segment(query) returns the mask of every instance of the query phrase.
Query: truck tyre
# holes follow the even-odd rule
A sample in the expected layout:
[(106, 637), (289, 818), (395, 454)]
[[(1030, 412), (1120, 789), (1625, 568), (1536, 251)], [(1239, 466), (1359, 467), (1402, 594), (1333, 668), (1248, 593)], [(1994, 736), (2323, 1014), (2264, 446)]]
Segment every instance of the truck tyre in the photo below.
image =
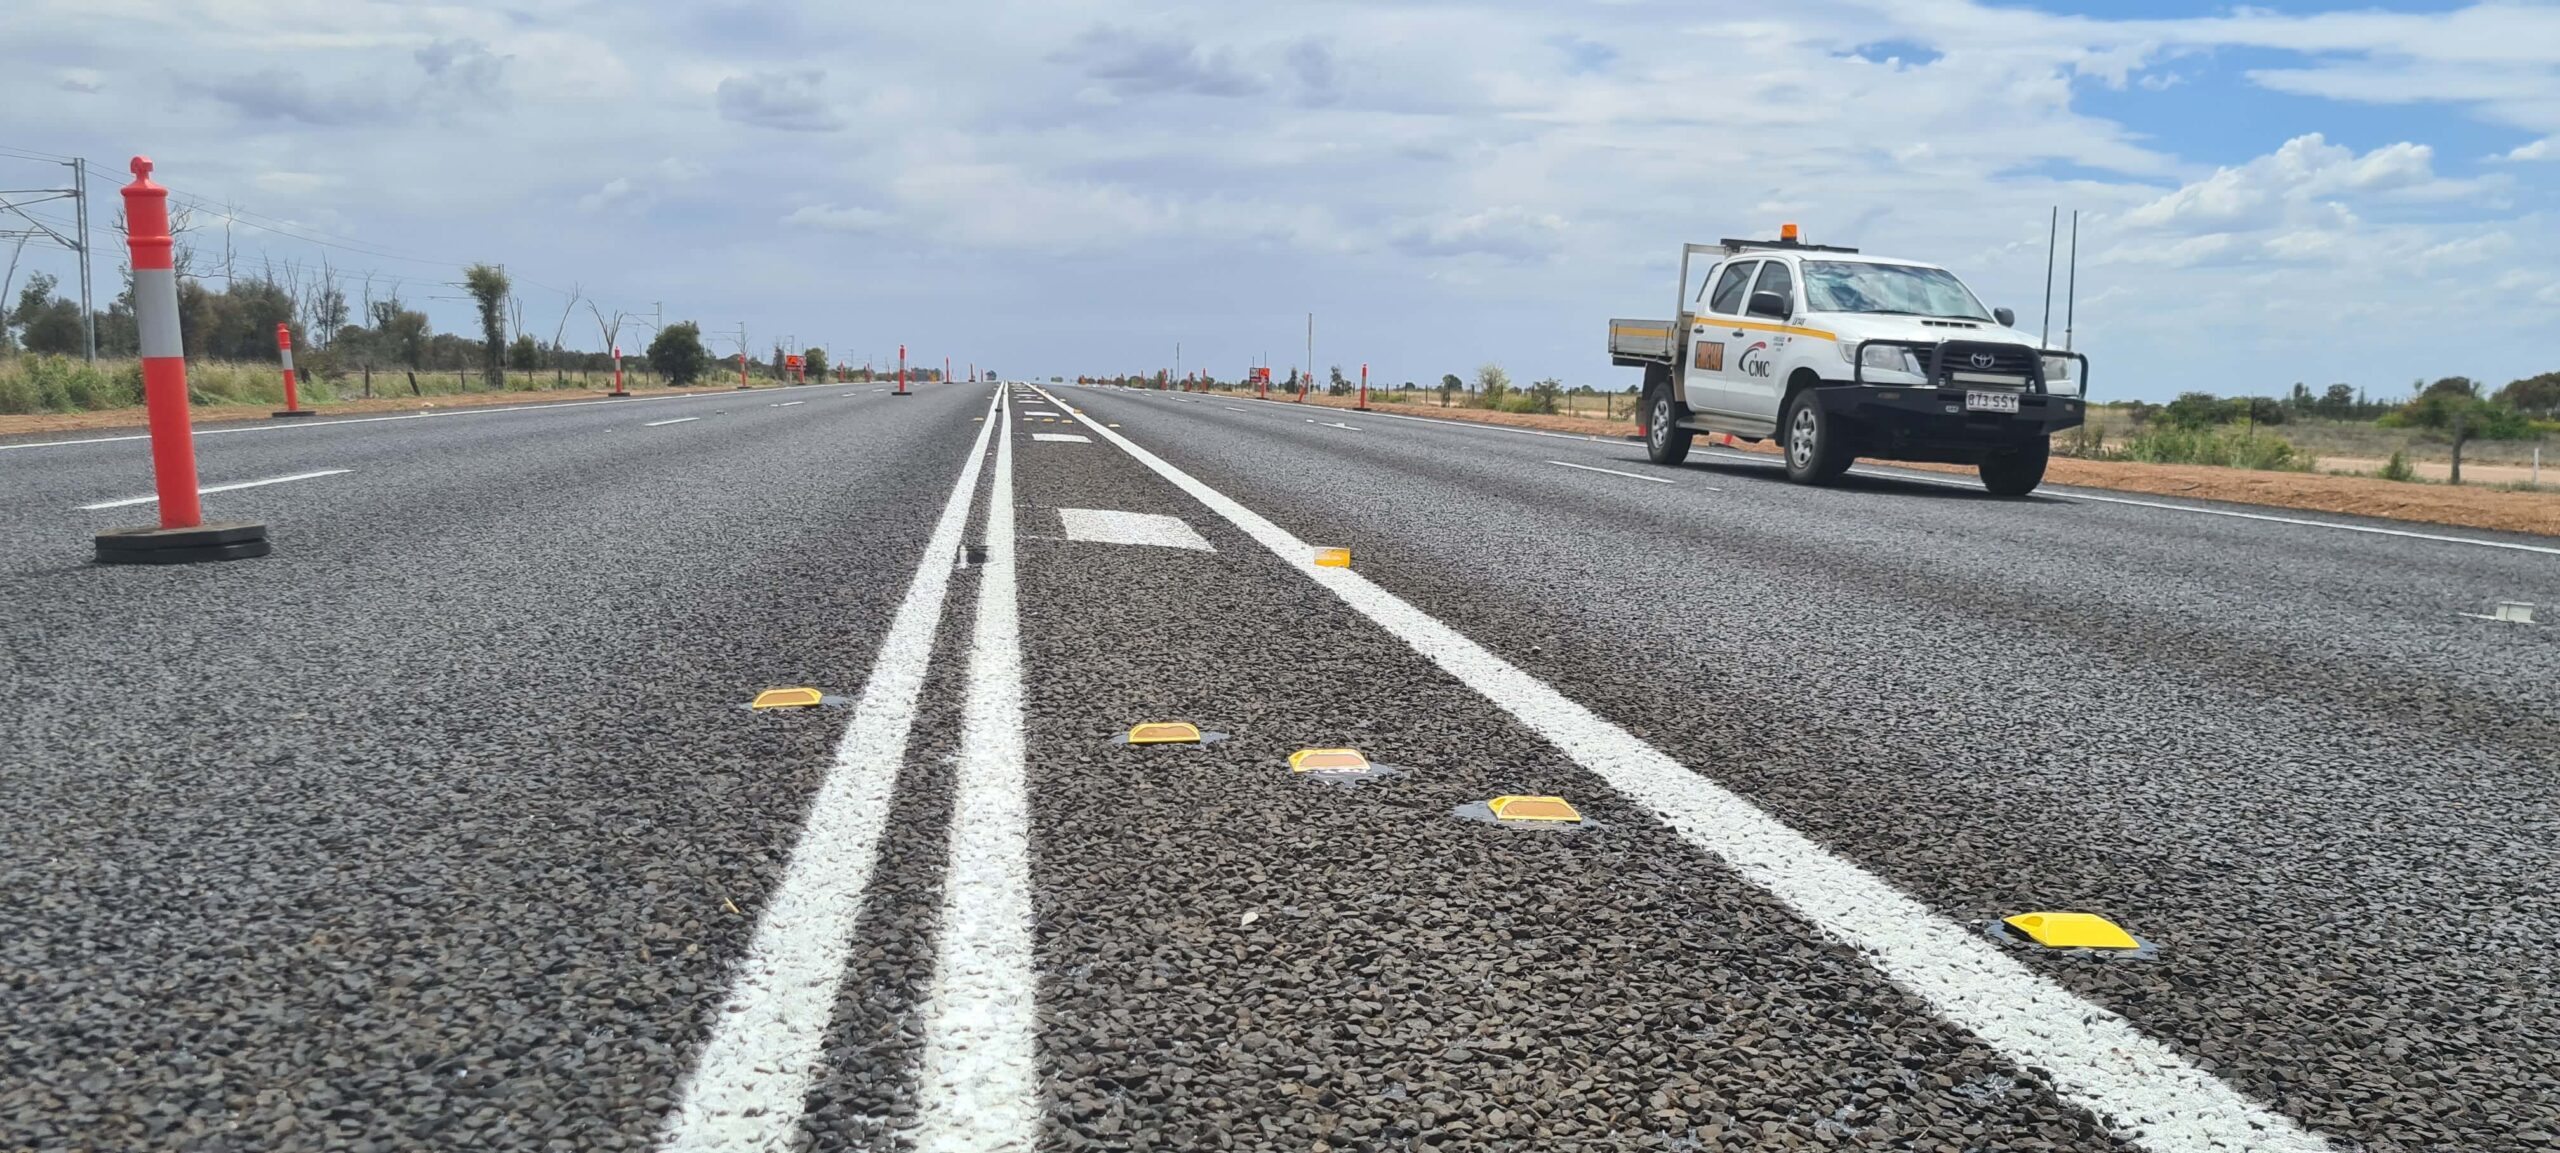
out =
[(2046, 472), (2050, 453), (2049, 440), (2038, 438), (2017, 450), (1985, 458), (1979, 466), (1979, 473), (1986, 490), (1995, 495), (2007, 497), (2022, 496), (2032, 492), (2039, 486)]
[(1785, 454), (1786, 473), (1790, 481), (1801, 484), (1816, 485), (1828, 483), (1843, 474), (1854, 459), (1843, 430), (1823, 408), (1812, 388), (1797, 391), (1789, 403), (1781, 430), (1781, 444)]
[(1645, 436), (1649, 459), (1658, 465), (1675, 466), (1681, 464), (1689, 453), (1695, 435), (1693, 430), (1680, 427), (1678, 422), (1686, 417), (1684, 407), (1674, 400), (1668, 387), (1657, 384), (1647, 394), (1645, 412)]

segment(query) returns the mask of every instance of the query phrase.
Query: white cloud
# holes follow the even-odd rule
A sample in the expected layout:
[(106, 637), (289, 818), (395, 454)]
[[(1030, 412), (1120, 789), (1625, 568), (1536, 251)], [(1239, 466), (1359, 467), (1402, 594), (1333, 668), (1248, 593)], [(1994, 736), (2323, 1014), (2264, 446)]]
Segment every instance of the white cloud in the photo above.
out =
[(2502, 159), (2519, 162), (2551, 160), (2560, 160), (2560, 135), (2533, 141), (2505, 153)]
[(842, 207), (831, 205), (803, 205), (783, 217), (780, 222), (786, 226), (840, 232), (866, 232), (878, 230), (892, 223), (894, 218), (885, 213), (861, 207)]
[(822, 71), (808, 70), (788, 73), (733, 76), (720, 81), (716, 89), (716, 103), (721, 117), (741, 124), (793, 132), (833, 132), (845, 126), (843, 117), (835, 108)]

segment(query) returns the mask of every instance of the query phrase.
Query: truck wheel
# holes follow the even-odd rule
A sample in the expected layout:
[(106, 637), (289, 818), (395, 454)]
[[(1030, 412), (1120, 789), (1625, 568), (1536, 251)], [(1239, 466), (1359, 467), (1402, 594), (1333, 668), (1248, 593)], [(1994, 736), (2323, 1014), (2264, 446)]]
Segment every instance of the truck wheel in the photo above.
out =
[(1680, 427), (1678, 423), (1685, 415), (1683, 407), (1675, 401), (1667, 387), (1657, 386), (1649, 392), (1645, 411), (1646, 445), (1649, 458), (1656, 464), (1670, 466), (1680, 465), (1689, 453), (1695, 435), (1693, 430)]
[(1986, 490), (1997, 496), (2022, 496), (2032, 492), (2039, 486), (2046, 472), (2050, 453), (2049, 440), (2038, 438), (2016, 451), (1985, 458), (1979, 466), (1979, 473)]
[(1842, 432), (1821, 405), (1812, 389), (1808, 388), (1798, 392), (1790, 402), (1783, 426), (1786, 472), (1789, 479), (1795, 483), (1816, 485), (1826, 483), (1840, 476), (1854, 460)]

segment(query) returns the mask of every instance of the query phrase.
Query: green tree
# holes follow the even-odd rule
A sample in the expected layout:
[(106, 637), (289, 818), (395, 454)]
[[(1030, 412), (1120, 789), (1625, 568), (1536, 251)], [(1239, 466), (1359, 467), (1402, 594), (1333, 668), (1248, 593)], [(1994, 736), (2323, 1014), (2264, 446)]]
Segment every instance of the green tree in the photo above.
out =
[(687, 321), (668, 325), (660, 329), (646, 350), (646, 358), (652, 369), (664, 377), (669, 384), (680, 387), (693, 383), (704, 375), (709, 365), (709, 357), (701, 341), (698, 323)]
[(36, 271), (22, 287), (17, 307), (5, 319), (21, 327), (19, 342), (25, 350), (40, 354), (78, 355), (85, 351), (85, 332), (77, 302), (54, 297), (55, 277)]
[(2521, 440), (2536, 434), (2529, 420), (2513, 410), (2476, 396), (2476, 387), (2466, 378), (2448, 377), (2429, 386), (2417, 400), (2380, 420), (2383, 427), (2423, 429), (2440, 433), (2450, 441), (2450, 483), (2460, 484), (2463, 449), (2470, 440)]
[(1440, 381), (1439, 390), (1440, 406), (1444, 408), (1448, 407), (1452, 394), (1464, 387), (1464, 381), (1455, 374), (1444, 374)]
[(508, 368), (520, 370), (531, 370), (539, 367), (540, 348), (534, 337), (529, 334), (519, 334), (508, 346)]
[(506, 362), (505, 301), (511, 285), (502, 268), (484, 264), (474, 264), (464, 270), (464, 287), (472, 298), (479, 312), (485, 349), (483, 372), (485, 382), (493, 389), (503, 388)]
[(1353, 385), (1345, 375), (1340, 364), (1330, 366), (1328, 394), (1337, 396), (1349, 394)]
[(1542, 414), (1556, 414), (1559, 410), (1559, 403), (1564, 390), (1559, 380), (1547, 378), (1533, 383), (1529, 390), (1534, 412)]
[(2235, 416), (2220, 396), (2208, 392), (2190, 391), (2181, 394), (2158, 412), (2158, 419), (2169, 426), (2185, 429), (2202, 429), (2226, 422)]
[(2560, 372), (2548, 372), (2535, 376), (2513, 381), (2502, 387), (2495, 395), (2496, 402), (2522, 413), (2546, 418), (2560, 416)]
[(2356, 402), (2356, 389), (2347, 383), (2333, 383), (2327, 387), (2316, 405), (2319, 415), (2335, 419), (2344, 419), (2352, 415)]
[(412, 370), (424, 367), (426, 350), (432, 334), (427, 317), (423, 313), (406, 309), (397, 296), (375, 302), (371, 306), (372, 331), (383, 355), (393, 362)]
[(1476, 385), (1482, 405), (1487, 408), (1498, 408), (1502, 398), (1511, 391), (1510, 379), (1505, 371), (1497, 364), (1489, 362), (1480, 366), (1476, 373)]
[(829, 367), (828, 361), (824, 348), (812, 347), (803, 351), (804, 371), (807, 378), (813, 380), (823, 380)]

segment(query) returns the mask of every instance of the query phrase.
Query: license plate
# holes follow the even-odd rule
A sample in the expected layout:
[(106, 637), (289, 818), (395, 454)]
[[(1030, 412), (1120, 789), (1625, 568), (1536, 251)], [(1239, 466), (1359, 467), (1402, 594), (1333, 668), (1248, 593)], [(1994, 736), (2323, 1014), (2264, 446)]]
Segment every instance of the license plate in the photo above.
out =
[(1965, 407), (1967, 411), (2016, 413), (2020, 410), (2019, 396), (2015, 392), (1967, 391), (1965, 398)]

